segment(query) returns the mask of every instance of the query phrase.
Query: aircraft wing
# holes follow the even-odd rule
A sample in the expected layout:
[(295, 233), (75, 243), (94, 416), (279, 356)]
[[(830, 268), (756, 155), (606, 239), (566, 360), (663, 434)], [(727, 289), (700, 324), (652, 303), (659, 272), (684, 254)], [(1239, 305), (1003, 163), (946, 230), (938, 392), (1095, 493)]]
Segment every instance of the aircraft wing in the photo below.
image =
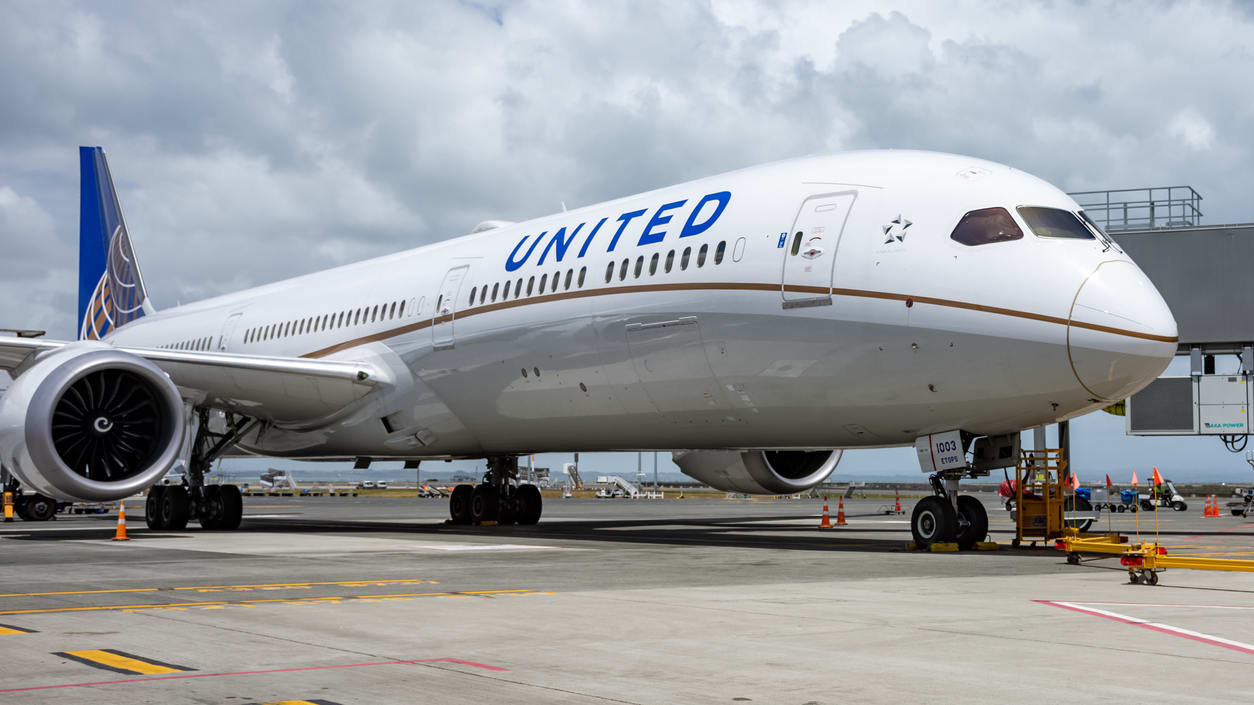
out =
[[(385, 372), (372, 364), (346, 361), (261, 356), (146, 348), (117, 347), (122, 351), (148, 359), (166, 372), (188, 400), (200, 405), (236, 412), (285, 426), (311, 425), (334, 415), (387, 381)], [(41, 353), (58, 349), (69, 343), (62, 341), (0, 336), (0, 371), (13, 372)]]

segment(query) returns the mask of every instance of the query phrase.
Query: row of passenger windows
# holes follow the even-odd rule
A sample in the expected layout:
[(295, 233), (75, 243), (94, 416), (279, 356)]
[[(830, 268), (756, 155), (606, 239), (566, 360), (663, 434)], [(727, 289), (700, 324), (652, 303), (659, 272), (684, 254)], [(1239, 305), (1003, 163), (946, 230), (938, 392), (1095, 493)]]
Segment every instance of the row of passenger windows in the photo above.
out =
[[(1082, 210), (1077, 214), (1063, 209), (1026, 206), (1020, 206), (1016, 210), (1035, 235), (1042, 238), (1091, 240), (1099, 239), (1106, 245), (1114, 244), (1096, 222)], [(951, 234), (951, 239), (964, 245), (973, 246), (1023, 239), (1023, 233), (1013, 217), (1005, 208), (993, 207), (971, 211), (965, 214)]]
[(212, 336), (163, 345), (159, 347), (165, 349), (203, 351), (209, 351), (212, 343)]
[(468, 301), (468, 305), (482, 304), (491, 302), (508, 300), (512, 295), (515, 299), (524, 296), (539, 295), (556, 292), (560, 289), (582, 288), (585, 283), (587, 268), (581, 267), (576, 278), (574, 269), (567, 269), (564, 274), (561, 270), (553, 273), (551, 281), (548, 273), (540, 275), (539, 279), (533, 275), (526, 280), (524, 294), (524, 281), (521, 277), (514, 281), (498, 282), (491, 285), (476, 286), (471, 289)]
[(421, 300), (412, 299), (408, 301), (395, 301), (378, 305), (299, 319), (250, 328), (245, 333), (244, 340), (246, 344), (342, 328), (416, 316), (419, 312), (422, 304)]
[[(525, 281), (521, 278), (514, 281), (472, 287), (467, 303), (471, 305), (507, 300), (512, 296), (516, 298), (572, 289), (572, 279), (574, 288), (584, 288), (587, 267), (581, 267), (576, 278), (574, 269), (554, 272), (551, 281), (547, 273), (540, 275), (537, 283), (537, 277), (533, 275)], [(630, 258), (608, 263), (605, 274), (605, 284), (614, 281), (616, 267), (619, 281), (627, 280), (629, 270), (634, 278), (639, 278), (643, 275), (646, 261), (644, 255), (636, 257), (634, 267)], [(678, 267), (681, 272), (688, 269), (693, 259), (693, 247), (686, 247), (678, 257)], [(704, 267), (710, 257), (710, 245), (704, 244), (695, 253), (695, 268)], [(714, 248), (712, 259), (713, 265), (721, 264), (725, 258), (727, 246), (726, 241), (721, 241)], [(671, 273), (676, 264), (677, 250), (670, 250), (666, 255), (662, 273)], [(648, 276), (657, 275), (661, 259), (661, 253), (654, 253), (648, 261)]]

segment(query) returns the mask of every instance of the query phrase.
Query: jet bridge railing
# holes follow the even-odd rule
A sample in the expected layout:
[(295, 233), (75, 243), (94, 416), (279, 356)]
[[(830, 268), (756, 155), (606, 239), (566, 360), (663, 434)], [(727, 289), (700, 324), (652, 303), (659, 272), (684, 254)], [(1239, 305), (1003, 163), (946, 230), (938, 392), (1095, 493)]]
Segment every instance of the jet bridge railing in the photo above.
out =
[(1097, 223), (1109, 231), (1187, 227), (1199, 225), (1202, 217), (1201, 205), (1202, 197), (1194, 188), (1187, 186), (1174, 186), (1073, 192), (1069, 193)]

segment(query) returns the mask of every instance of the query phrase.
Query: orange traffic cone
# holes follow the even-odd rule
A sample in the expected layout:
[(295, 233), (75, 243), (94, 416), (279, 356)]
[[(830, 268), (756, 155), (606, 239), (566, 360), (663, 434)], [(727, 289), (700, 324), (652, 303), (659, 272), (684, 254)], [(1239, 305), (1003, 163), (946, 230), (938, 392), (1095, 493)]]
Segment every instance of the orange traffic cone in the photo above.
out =
[(126, 541), (130, 540), (127, 534), (126, 529), (125, 506), (124, 502), (119, 502), (119, 508), (118, 521), (115, 536), (111, 539), (114, 541)]
[(843, 505), (843, 497), (839, 498), (838, 512), (837, 517), (836, 526), (843, 526), (847, 525)]
[(899, 489), (895, 489), (895, 512), (898, 516), (903, 513), (901, 506), (899, 493)]
[(830, 521), (828, 505), (826, 496), (824, 496), (824, 504), (820, 523), (818, 528), (823, 529), (829, 529), (833, 527)]
[(1205, 517), (1219, 517), (1220, 515), (1217, 498), (1213, 495), (1210, 495), (1206, 502), (1206, 508), (1204, 514)]

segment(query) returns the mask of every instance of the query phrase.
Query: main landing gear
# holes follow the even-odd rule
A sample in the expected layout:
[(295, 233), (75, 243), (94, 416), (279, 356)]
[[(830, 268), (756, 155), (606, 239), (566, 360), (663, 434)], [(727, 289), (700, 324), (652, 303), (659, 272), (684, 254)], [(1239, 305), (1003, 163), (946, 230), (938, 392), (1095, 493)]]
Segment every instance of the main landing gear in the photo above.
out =
[(233, 530), (238, 528), (242, 519), (242, 493), (237, 485), (205, 485), (204, 478), (213, 461), (256, 425), (258, 421), (227, 415), (225, 432), (217, 433), (210, 430), (208, 410), (200, 409), (195, 422), (195, 434), (184, 480), (182, 485), (157, 485), (149, 489), (145, 506), (145, 520), (149, 529), (178, 531), (186, 528), (190, 519), (195, 518), (204, 530)]
[(960, 470), (933, 474), (929, 478), (934, 494), (919, 501), (912, 512), (911, 530), (917, 548), (926, 550), (934, 543), (957, 543), (960, 549), (969, 550), (985, 538), (988, 532), (988, 516), (982, 502), (970, 495), (958, 495), (958, 483), (963, 474)]
[(462, 484), (455, 487), (450, 498), (450, 523), (459, 525), (495, 523), (504, 524), (534, 525), (539, 521), (542, 511), (542, 498), (538, 487), (530, 484), (519, 484), (517, 456), (488, 458), (488, 469), (481, 483), (476, 485)]

